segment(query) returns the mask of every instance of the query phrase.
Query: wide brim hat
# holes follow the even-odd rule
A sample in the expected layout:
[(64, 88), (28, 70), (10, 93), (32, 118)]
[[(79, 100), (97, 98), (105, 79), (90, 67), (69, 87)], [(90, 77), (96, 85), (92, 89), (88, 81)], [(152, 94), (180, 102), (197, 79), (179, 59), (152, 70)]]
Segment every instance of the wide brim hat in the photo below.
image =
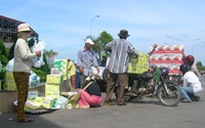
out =
[(17, 26), (19, 27), (17, 28), (18, 32), (32, 31), (29, 25), (30, 24), (24, 23), (21, 24)]
[(128, 31), (124, 29), (120, 30), (120, 33), (117, 35), (120, 37), (126, 37), (130, 36), (128, 33)]
[(86, 39), (85, 44), (90, 43), (88, 44), (94, 45), (94, 42), (90, 39)]

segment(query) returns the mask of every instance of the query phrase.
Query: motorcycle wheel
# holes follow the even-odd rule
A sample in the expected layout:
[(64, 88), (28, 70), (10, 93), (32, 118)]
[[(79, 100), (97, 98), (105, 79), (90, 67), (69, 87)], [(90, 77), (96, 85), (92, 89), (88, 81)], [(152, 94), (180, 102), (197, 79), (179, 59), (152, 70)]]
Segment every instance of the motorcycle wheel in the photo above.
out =
[(175, 106), (180, 102), (181, 98), (181, 92), (179, 86), (177, 86), (177, 85), (172, 82), (174, 81), (166, 81), (167, 89), (168, 90), (167, 92), (164, 86), (165, 85), (161, 85), (159, 88), (158, 94), (157, 95), (159, 100), (163, 105), (168, 106)]

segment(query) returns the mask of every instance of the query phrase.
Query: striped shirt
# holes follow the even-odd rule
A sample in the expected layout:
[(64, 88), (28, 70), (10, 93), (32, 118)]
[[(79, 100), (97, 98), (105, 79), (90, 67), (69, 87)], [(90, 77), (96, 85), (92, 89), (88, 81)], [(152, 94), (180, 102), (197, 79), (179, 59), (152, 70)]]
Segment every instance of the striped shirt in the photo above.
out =
[(86, 76), (89, 76), (93, 74), (92, 66), (97, 67), (98, 67), (98, 63), (96, 58), (92, 50), (86, 51), (85, 49), (81, 49), (83, 50), (78, 51), (77, 64), (77, 66), (79, 66), (83, 68), (84, 72), (83, 74)]
[(138, 55), (138, 54), (135, 49), (130, 42), (129, 42), (124, 39), (118, 39), (116, 40), (115, 40), (106, 44), (105, 49), (110, 50), (111, 50), (111, 55), (110, 60), (107, 67), (106, 67), (110, 72), (119, 74), (122, 73), (127, 73), (129, 60), (129, 54), (131, 54)]

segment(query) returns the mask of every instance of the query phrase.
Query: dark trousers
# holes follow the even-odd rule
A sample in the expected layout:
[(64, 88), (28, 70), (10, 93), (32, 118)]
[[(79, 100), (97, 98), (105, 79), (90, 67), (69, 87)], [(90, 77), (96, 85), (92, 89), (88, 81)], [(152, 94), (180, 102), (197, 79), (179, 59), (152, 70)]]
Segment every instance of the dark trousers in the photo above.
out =
[(124, 95), (125, 87), (127, 76), (127, 74), (126, 73), (122, 74), (118, 74), (110, 73), (110, 79), (109, 77), (107, 82), (108, 84), (106, 90), (106, 101), (110, 100), (113, 94), (113, 92), (115, 88), (116, 82), (118, 85), (119, 91), (117, 99), (117, 103), (119, 104), (123, 104), (124, 102)]
[(80, 73), (80, 88), (82, 88), (83, 83), (84, 85), (85, 79), (88, 77), (86, 76), (82, 73)]
[(80, 88), (80, 73), (78, 72), (76, 72), (76, 79), (75, 88)]
[(22, 72), (13, 72), (14, 77), (18, 92), (18, 97), (17, 101), (18, 99), (17, 108), (17, 120), (24, 120), (25, 116), (24, 108), (27, 98), (29, 86), (29, 79), (30, 73)]

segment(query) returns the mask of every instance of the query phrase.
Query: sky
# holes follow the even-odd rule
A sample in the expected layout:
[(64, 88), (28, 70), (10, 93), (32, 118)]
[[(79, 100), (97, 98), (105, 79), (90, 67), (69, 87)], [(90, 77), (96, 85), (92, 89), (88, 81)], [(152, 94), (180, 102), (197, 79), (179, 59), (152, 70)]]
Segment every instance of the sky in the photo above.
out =
[(77, 52), (84, 47), (85, 38), (89, 35), (92, 35), (95, 39), (99, 36), (101, 32), (105, 31), (113, 36), (114, 39), (120, 38), (117, 35), (121, 29), (127, 29), (130, 35), (127, 39), (138, 51), (145, 52), (155, 43), (159, 45), (176, 44), (184, 45), (185, 54), (188, 55), (193, 54), (197, 62), (200, 61), (205, 65), (205, 54), (204, 50), (205, 46), (205, 0), (17, 0), (0, 0), (0, 15), (26, 22), (39, 34), (39, 40), (45, 40), (46, 44), (46, 49), (51, 50), (52, 49), (60, 54), (54, 58), (61, 59), (68, 57), (74, 60), (77, 56)]

